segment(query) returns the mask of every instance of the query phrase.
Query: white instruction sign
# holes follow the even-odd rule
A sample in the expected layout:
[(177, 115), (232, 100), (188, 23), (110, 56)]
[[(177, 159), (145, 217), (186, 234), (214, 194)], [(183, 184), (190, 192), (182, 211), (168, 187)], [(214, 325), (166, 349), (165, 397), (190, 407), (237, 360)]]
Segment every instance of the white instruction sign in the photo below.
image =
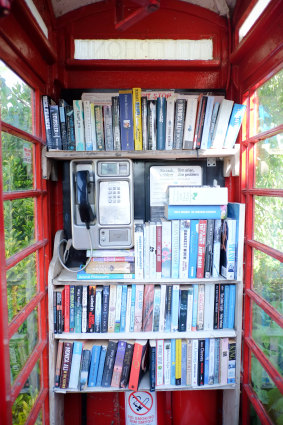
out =
[(147, 391), (134, 391), (125, 393), (125, 403), (126, 421), (126, 425), (157, 425), (157, 415), (156, 394), (155, 392), (151, 393)]

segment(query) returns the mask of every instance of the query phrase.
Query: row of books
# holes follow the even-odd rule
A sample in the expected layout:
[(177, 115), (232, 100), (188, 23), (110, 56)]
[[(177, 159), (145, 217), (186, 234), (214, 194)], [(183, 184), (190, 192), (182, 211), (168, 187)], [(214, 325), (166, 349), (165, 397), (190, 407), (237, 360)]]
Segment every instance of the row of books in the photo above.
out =
[(236, 373), (236, 344), (235, 339), (221, 338), (207, 338), (205, 339), (137, 340), (132, 342), (128, 341), (102, 341), (98, 342), (68, 341), (60, 340), (58, 344), (55, 375), (55, 388), (84, 391), (89, 388), (102, 387), (122, 388), (136, 391), (139, 387), (140, 380), (149, 368), (149, 382), (151, 391), (162, 386), (180, 386), (197, 387), (207, 385), (223, 385), (235, 383)]
[(123, 285), (118, 283), (104, 286), (96, 285), (85, 286), (77, 285), (67, 285), (63, 288), (57, 288), (54, 292), (53, 310), (54, 314), (54, 333), (71, 332), (79, 333), (148, 332), (176, 332), (197, 331), (217, 329), (234, 329), (234, 324), (236, 293), (236, 288), (235, 284), (209, 283), (205, 284), (183, 285), (176, 284), (170, 285), (143, 284)]
[(186, 149), (233, 148), (239, 132), (245, 112), (246, 106), (238, 104), (221, 96), (215, 96), (207, 94), (194, 95), (178, 94), (173, 91), (142, 91), (140, 87), (127, 90), (121, 90), (111, 93), (83, 93), (82, 99), (74, 100), (71, 106), (61, 99), (57, 105), (47, 96), (42, 97), (45, 122), (47, 145), (50, 150), (104, 151), (161, 150)]

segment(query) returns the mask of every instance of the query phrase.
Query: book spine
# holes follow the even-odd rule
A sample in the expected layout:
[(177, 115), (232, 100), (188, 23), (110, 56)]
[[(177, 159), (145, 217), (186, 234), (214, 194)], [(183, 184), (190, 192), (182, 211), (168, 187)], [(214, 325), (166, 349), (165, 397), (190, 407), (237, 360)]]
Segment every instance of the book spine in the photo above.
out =
[(149, 331), (150, 332), (152, 331), (153, 325), (153, 318), (154, 298), (154, 285), (152, 284), (146, 284), (144, 290), (144, 296), (143, 311), (142, 330), (145, 332)]
[(105, 286), (103, 287), (102, 296), (102, 304), (101, 323), (101, 332), (105, 333), (108, 332), (108, 324), (109, 308), (110, 288), (109, 286)]
[(164, 385), (170, 385), (171, 377), (171, 340), (165, 340), (164, 343)]
[(198, 344), (198, 340), (194, 339), (192, 341), (192, 387), (197, 387), (198, 385), (198, 363), (199, 365), (198, 358), (199, 353)]
[(68, 147), (67, 131), (66, 120), (65, 107), (65, 103), (63, 99), (60, 99), (59, 102), (59, 110), (60, 128), (61, 133), (62, 149), (67, 151)]
[(234, 329), (235, 317), (236, 296), (236, 285), (232, 284), (231, 286), (230, 284), (229, 297), (229, 302), (228, 319), (228, 323), (227, 327), (230, 329)]
[(197, 319), (196, 330), (203, 330), (204, 328), (204, 313), (205, 307), (204, 303), (205, 291), (205, 286), (204, 284), (200, 284), (198, 290), (198, 296), (197, 315)]
[(174, 135), (174, 125), (175, 105), (175, 99), (174, 95), (167, 98), (166, 119), (166, 128), (165, 149), (167, 150), (171, 150), (173, 149)]
[(94, 104), (92, 103), (90, 103), (90, 117), (91, 133), (90, 131), (91, 137), (91, 141), (93, 150), (96, 151), (97, 149), (96, 132), (95, 115)]
[(193, 340), (189, 339), (187, 341), (187, 368), (186, 385), (190, 387), (191, 387), (192, 383), (192, 341)]
[(106, 355), (107, 350), (107, 346), (102, 345), (101, 350), (99, 361), (97, 376), (96, 387), (101, 387), (102, 383), (102, 379), (104, 367)]
[(60, 388), (65, 389), (67, 389), (69, 385), (69, 381), (70, 373), (72, 358), (72, 353), (73, 343), (71, 342), (64, 342), (63, 347), (62, 360), (62, 364), (60, 376)]
[(204, 271), (205, 255), (206, 237), (207, 225), (207, 221), (205, 220), (200, 220), (199, 223), (199, 230), (198, 245), (197, 266), (197, 278), (203, 278), (204, 276)]
[(67, 140), (67, 149), (70, 150), (76, 150), (75, 127), (74, 129), (74, 111), (72, 106), (67, 105), (65, 108), (66, 120)]
[(221, 329), (223, 329), (224, 313), (224, 295), (225, 286), (224, 284), (220, 284), (219, 297), (219, 324), (218, 328)]
[(110, 285), (109, 304), (108, 323), (108, 332), (114, 332), (115, 330), (115, 319), (116, 299), (116, 285)]
[(176, 100), (175, 113), (175, 118), (174, 137), (173, 148), (176, 149), (182, 149), (183, 143), (184, 124), (186, 108), (186, 100), (184, 99), (178, 99)]
[(172, 290), (172, 305), (171, 309), (172, 313), (171, 324), (171, 331), (174, 332), (178, 331), (178, 325), (179, 305), (179, 285), (174, 284)]
[(214, 326), (213, 324), (214, 329), (218, 329), (219, 327), (219, 300), (220, 290), (220, 286), (219, 284), (215, 284), (215, 288), (214, 305)]
[(164, 97), (158, 97), (157, 100), (157, 104), (156, 108), (157, 112), (157, 116), (156, 120), (157, 124), (157, 150), (164, 150), (165, 148), (166, 128), (166, 98)]
[(45, 125), (45, 129), (47, 146), (48, 150), (53, 149), (53, 143), (51, 129), (50, 113), (49, 104), (50, 103), (49, 99), (47, 95), (43, 95), (42, 98), (43, 112)]
[(120, 383), (124, 358), (125, 355), (126, 343), (125, 341), (119, 341), (118, 343), (115, 361), (113, 369), (113, 372), (111, 382), (111, 387), (115, 387), (118, 388), (120, 387)]
[(71, 366), (69, 384), (69, 388), (76, 389), (78, 388), (79, 380), (79, 375), (81, 359), (82, 351), (82, 342), (76, 341), (73, 344), (73, 349)]
[(191, 97), (187, 99), (187, 101), (186, 114), (184, 127), (183, 148), (184, 149), (193, 149), (193, 143), (195, 128), (197, 111), (197, 107), (198, 101), (197, 97)]
[(159, 279), (161, 278), (162, 272), (162, 228), (162, 224), (159, 222), (157, 222), (156, 225), (156, 278)]
[(156, 386), (158, 386), (163, 385), (164, 365), (164, 340), (157, 340), (156, 343)]
[(135, 231), (134, 235), (135, 243), (135, 275), (136, 279), (143, 279), (144, 275), (144, 225), (140, 223), (135, 223)]
[(76, 286), (75, 289), (75, 332), (77, 333), (81, 333), (82, 329), (82, 286)]
[(182, 364), (182, 340), (180, 339), (176, 339), (176, 357), (175, 376), (175, 385), (181, 385)]
[(223, 323), (223, 327), (224, 329), (228, 328), (228, 312), (231, 307), (229, 304), (229, 299), (230, 285), (226, 284), (225, 286), (224, 284), (224, 306)]
[(165, 331), (167, 332), (171, 331), (172, 310), (172, 293), (173, 287), (172, 285), (168, 285), (166, 288), (165, 310)]
[(214, 363), (214, 384), (219, 384), (219, 374), (220, 356), (220, 340), (221, 339), (217, 338), (215, 340), (215, 346)]
[(147, 222), (144, 225), (144, 278), (147, 282), (150, 278), (150, 260), (149, 262), (150, 254), (150, 238), (149, 234), (150, 228), (149, 230), (150, 224), (151, 223)]
[(104, 280), (102, 281), (109, 280), (114, 280), (129, 279), (133, 279), (135, 278), (135, 274), (131, 273), (114, 273), (110, 274), (96, 273), (85, 273), (82, 271), (77, 273), (77, 280)]
[(150, 247), (149, 252), (149, 267), (151, 279), (156, 279), (156, 225), (154, 222), (150, 222), (149, 231), (149, 241)]
[(89, 286), (88, 287), (88, 331), (89, 333), (93, 333), (94, 332), (95, 314), (95, 297), (96, 287), (91, 285)]
[(213, 108), (211, 120), (209, 131), (208, 141), (207, 146), (208, 149), (211, 148), (211, 147), (213, 136), (214, 131), (217, 117), (219, 109), (220, 104), (219, 102), (215, 102)]
[(106, 152), (107, 151), (113, 151), (114, 149), (113, 135), (112, 122), (112, 106), (111, 104), (109, 105), (103, 105), (103, 109), (104, 127), (105, 147)]
[(181, 351), (182, 358), (181, 359), (181, 385), (186, 386), (187, 374), (187, 342), (186, 340), (182, 340)]
[(198, 291), (199, 289), (197, 284), (194, 284), (193, 287), (193, 302), (192, 319), (192, 331), (196, 331), (197, 321), (198, 302)]
[(208, 385), (209, 375), (209, 363), (210, 345), (210, 340), (211, 339), (207, 338), (205, 340), (204, 360), (204, 385)]
[(220, 253), (221, 233), (221, 220), (219, 219), (214, 221), (214, 225), (213, 246), (213, 260), (212, 277), (217, 278), (219, 277), (220, 257)]
[(92, 348), (92, 352), (90, 368), (89, 373), (88, 382), (88, 386), (91, 387), (95, 387), (97, 382), (97, 378), (99, 363), (101, 351), (101, 346), (99, 345), (94, 345)]
[(84, 125), (83, 110), (82, 101), (80, 100), (75, 100), (73, 101), (74, 121), (75, 136), (76, 144), (76, 150), (79, 151), (84, 151), (85, 149), (85, 144)]
[(91, 106), (90, 101), (82, 101), (83, 105), (84, 123), (85, 144), (85, 150), (88, 151), (93, 151), (92, 134), (91, 113)]
[(208, 205), (204, 206), (202, 205), (198, 206), (194, 205), (185, 205), (181, 206), (169, 205), (165, 205), (165, 211), (164, 215), (168, 220), (179, 219), (194, 219), (197, 217), (200, 219), (225, 219), (227, 216), (227, 205)]
[(130, 372), (132, 361), (134, 346), (134, 344), (128, 343), (126, 343), (125, 352), (122, 370), (121, 374), (120, 385), (121, 388), (126, 388), (128, 384)]
[(129, 285), (127, 288), (127, 298), (126, 315), (125, 332), (129, 332), (130, 330), (131, 311), (131, 301), (132, 287)]
[(141, 99), (142, 118), (142, 134), (143, 146), (143, 150), (148, 150), (148, 131), (147, 127), (148, 119), (148, 113), (147, 98), (144, 96), (142, 96)]
[(64, 289), (65, 296), (64, 303), (64, 307), (63, 305), (64, 311), (64, 332), (70, 332), (70, 286), (68, 285), (66, 285)]
[(57, 389), (60, 385), (60, 380), (61, 368), (63, 349), (63, 341), (61, 340), (59, 340), (57, 350), (57, 354), (55, 372), (55, 386)]
[(214, 224), (214, 220), (207, 220), (207, 227), (206, 238), (205, 251), (204, 272), (204, 277), (209, 279), (212, 275), (213, 255), (213, 244)]
[(180, 332), (184, 332), (188, 329), (186, 328), (187, 322), (187, 310), (188, 294), (188, 290), (184, 289), (181, 289), (180, 292), (180, 306), (179, 311), (178, 330)]
[(74, 285), (70, 285), (70, 323), (69, 327), (70, 326), (69, 330), (70, 332), (74, 332), (75, 328), (75, 287)]
[(60, 124), (59, 109), (58, 105), (50, 105), (50, 117), (51, 125), (52, 145), (53, 145), (52, 149), (59, 150), (63, 149), (62, 148), (62, 144), (61, 133)]
[(158, 332), (159, 331), (160, 313), (161, 293), (161, 289), (160, 286), (156, 285), (154, 288), (154, 297), (153, 316), (153, 330), (154, 332)]
[(88, 378), (89, 372), (90, 363), (91, 359), (91, 351), (87, 349), (84, 349), (82, 353), (81, 365), (80, 374), (80, 391), (84, 390), (87, 385)]
[(232, 149), (234, 146), (236, 142), (244, 116), (246, 110), (246, 106), (244, 105), (238, 104), (234, 104), (228, 125), (228, 126), (223, 146), (223, 148), (228, 148)]
[(178, 220), (173, 220), (171, 221), (172, 233), (172, 255), (171, 272), (171, 276), (174, 280), (179, 278), (179, 272), (180, 252), (180, 221)]
[(161, 297), (160, 304), (160, 313), (159, 328), (159, 332), (164, 332), (165, 328), (165, 310), (166, 292), (166, 286), (167, 285), (163, 284), (161, 286), (161, 292), (160, 299)]
[(136, 290), (135, 307), (135, 311), (134, 328), (134, 332), (140, 332), (142, 328), (142, 317), (143, 305), (144, 285), (136, 285)]
[(168, 186), (168, 205), (196, 205), (198, 206), (203, 205), (224, 205), (228, 203), (228, 191), (226, 187), (187, 186), (179, 185), (181, 186)]
[(120, 328), (120, 332), (125, 332), (126, 326), (126, 317), (127, 299), (127, 285), (122, 285), (122, 289), (121, 306), (121, 319)]
[(171, 276), (171, 268), (172, 256), (171, 235), (171, 222), (169, 221), (162, 221), (162, 278), (170, 278)]
[(228, 385), (229, 384), (236, 383), (236, 343), (235, 339), (229, 338), (228, 343), (229, 358), (228, 361), (227, 380)]
[(233, 101), (225, 99), (223, 99), (220, 105), (217, 117), (213, 134), (211, 148), (221, 149), (223, 146), (229, 121), (233, 106)]
[(205, 351), (205, 340), (199, 340), (198, 343), (198, 351), (199, 349), (198, 356), (198, 386), (203, 386), (204, 384), (204, 369)]
[(119, 92), (120, 117), (121, 144), (121, 150), (129, 151), (130, 150), (134, 150), (134, 144), (133, 121), (133, 107), (132, 90), (124, 90)]
[(94, 323), (96, 333), (100, 333), (101, 331), (101, 325), (102, 307), (102, 288), (100, 287), (98, 288), (96, 288), (95, 305), (95, 325)]
[(171, 385), (175, 385), (176, 383), (175, 377), (176, 371), (176, 339), (171, 339)]
[(191, 278), (196, 278), (197, 264), (198, 240), (199, 224), (199, 220), (191, 220), (190, 223), (190, 232), (189, 253), (189, 262), (188, 277)]
[(195, 147), (196, 149), (200, 149), (201, 145), (202, 133), (203, 133), (204, 121), (206, 112), (207, 100), (207, 96), (203, 96), (200, 108), (200, 117), (199, 121), (198, 126), (196, 129), (195, 142)]
[(204, 330), (213, 330), (214, 316), (214, 284), (212, 283), (209, 283), (205, 284), (204, 305)]
[(188, 278), (189, 268), (189, 255), (190, 233), (190, 229), (191, 225), (190, 220), (180, 220), (180, 258), (179, 277), (182, 278), (186, 279)]
[(208, 383), (209, 385), (213, 385), (214, 383), (214, 374), (215, 356), (215, 339), (213, 338), (210, 339), (209, 350), (209, 362)]
[(208, 145), (209, 133), (211, 119), (214, 102), (214, 96), (207, 96), (207, 102), (206, 106), (204, 122), (203, 126), (203, 130), (201, 140), (201, 149), (208, 149)]
[(150, 392), (155, 391), (156, 381), (156, 341), (154, 340), (150, 340), (149, 360), (149, 374), (150, 388)]
[(223, 221), (222, 228), (222, 233), (221, 238), (222, 242), (221, 246), (220, 257), (221, 274), (227, 279), (232, 280), (235, 278), (235, 266), (236, 244), (236, 220), (232, 219), (227, 219)]
[(148, 119), (148, 126), (147, 124), (148, 132), (148, 150), (156, 150), (156, 101), (154, 100), (149, 100), (148, 103), (148, 109), (147, 113)]
[(119, 101), (119, 97), (117, 96), (113, 96), (112, 99), (112, 118), (113, 138), (113, 147), (114, 151), (120, 151), (121, 149), (121, 145), (120, 124), (120, 120)]
[(224, 385), (227, 384), (228, 376), (228, 369), (229, 355), (228, 338), (221, 338), (220, 341), (220, 346), (219, 373), (219, 383)]
[(63, 331), (63, 327), (64, 323), (63, 316), (62, 297), (62, 291), (57, 291), (56, 294), (56, 317), (57, 329), (57, 333), (61, 334)]
[(115, 327), (114, 332), (120, 332), (121, 320), (121, 311), (122, 293), (122, 285), (120, 284), (117, 285), (116, 294), (116, 298), (115, 317)]
[(118, 343), (114, 341), (110, 340), (107, 348), (105, 360), (103, 373), (101, 385), (103, 387), (109, 387), (111, 386), (111, 382), (113, 371), (114, 365), (117, 349)]
[(134, 144), (135, 150), (141, 150), (143, 149), (142, 138), (142, 122), (141, 101), (141, 88), (133, 88), (133, 113), (134, 135)]
[(87, 331), (87, 294), (88, 290), (87, 286), (83, 286), (82, 289), (82, 329), (82, 333), (86, 333)]
[(132, 286), (131, 302), (130, 319), (130, 332), (132, 332), (134, 331), (135, 317), (135, 310), (136, 290), (136, 286), (134, 283)]
[(187, 331), (191, 331), (192, 329), (192, 321), (193, 303), (193, 288), (190, 284), (188, 287), (188, 292), (187, 309), (187, 320), (186, 327)]
[(94, 105), (95, 123), (96, 132), (96, 136), (97, 150), (101, 151), (105, 150), (104, 131), (103, 124), (103, 113), (102, 106), (100, 105)]

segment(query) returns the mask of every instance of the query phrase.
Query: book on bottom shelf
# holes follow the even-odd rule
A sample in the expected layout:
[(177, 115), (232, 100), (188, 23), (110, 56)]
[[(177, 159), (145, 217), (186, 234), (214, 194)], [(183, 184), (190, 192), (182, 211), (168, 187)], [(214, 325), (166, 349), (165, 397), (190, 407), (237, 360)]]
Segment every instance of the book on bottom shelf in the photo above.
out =
[(146, 371), (148, 367), (148, 340), (136, 340), (134, 344), (134, 349), (133, 353), (132, 362), (128, 386), (130, 390), (137, 391), (140, 380)]

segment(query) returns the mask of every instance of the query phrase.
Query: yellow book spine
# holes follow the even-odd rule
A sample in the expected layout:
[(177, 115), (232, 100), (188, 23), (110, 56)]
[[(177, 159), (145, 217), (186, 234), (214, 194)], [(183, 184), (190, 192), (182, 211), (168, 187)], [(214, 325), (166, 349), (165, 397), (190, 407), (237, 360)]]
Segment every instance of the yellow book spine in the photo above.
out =
[(175, 377), (176, 385), (181, 385), (181, 369), (182, 351), (182, 340), (180, 339), (176, 339), (176, 362), (175, 373)]
[(142, 142), (142, 129), (141, 108), (141, 88), (133, 88), (133, 110), (134, 132), (134, 142), (135, 150), (141, 150), (143, 149)]

